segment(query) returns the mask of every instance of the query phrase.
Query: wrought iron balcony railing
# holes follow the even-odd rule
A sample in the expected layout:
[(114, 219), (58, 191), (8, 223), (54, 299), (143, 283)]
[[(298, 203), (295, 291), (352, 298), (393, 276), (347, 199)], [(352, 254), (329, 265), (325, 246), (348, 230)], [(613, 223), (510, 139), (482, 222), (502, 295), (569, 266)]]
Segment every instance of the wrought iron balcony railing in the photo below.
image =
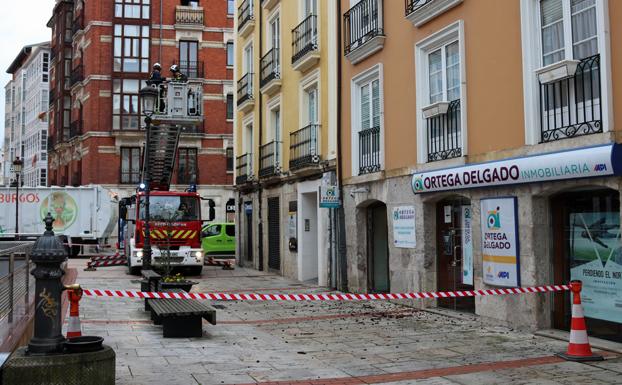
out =
[(540, 85), (540, 95), (541, 143), (580, 136), (603, 132), (602, 121), (602, 107), (600, 73), (600, 55), (597, 54), (582, 60), (578, 63), (575, 74), (571, 77)]
[(246, 23), (253, 19), (252, 0), (243, 0), (238, 9), (238, 31), (242, 29)]
[(303, 57), (308, 53), (318, 49), (317, 38), (317, 15), (310, 15), (292, 30), (292, 64), (294, 63)]
[(190, 78), (204, 78), (204, 63), (201, 61), (181, 61), (178, 63), (181, 72)]
[(237, 104), (238, 106), (250, 99), (253, 99), (253, 79), (254, 73), (247, 73), (238, 81), (237, 86)]
[(75, 85), (75, 84), (84, 80), (84, 68), (82, 64), (81, 64), (77, 67), (72, 69), (70, 77), (70, 82), (71, 86)]
[(267, 84), (271, 81), (275, 79), (280, 79), (279, 48), (274, 48), (269, 51), (262, 57), (260, 63), (261, 69), (260, 88)]
[(346, 12), (343, 17), (344, 21), (344, 54), (346, 55), (358, 48), (362, 46), (368, 41), (375, 37), (384, 35), (382, 12), (383, 0), (362, 0)]
[(280, 174), (281, 170), (280, 149), (281, 145), (281, 141), (273, 141), (260, 146), (260, 154), (259, 163), (260, 161), (259, 177), (267, 177), (276, 176)]
[(453, 158), (462, 156), (462, 150), (461, 146), (462, 142), (461, 133), (461, 115), (460, 98), (450, 102), (446, 113), (434, 116), (427, 119), (427, 135), (428, 161), (430, 162)]
[(294, 171), (305, 167), (319, 164), (320, 159), (319, 150), (319, 141), (320, 125), (316, 124), (311, 124), (303, 128), (294, 132), (290, 133), (290, 155), (289, 166), (290, 170)]
[(196, 25), (203, 26), (204, 22), (204, 11), (202, 7), (198, 7), (194, 8), (189, 6), (176, 5), (176, 12), (175, 16), (176, 24)]
[(244, 184), (251, 180), (252, 173), (252, 153), (247, 153), (236, 158), (236, 185)]
[(380, 135), (381, 131), (379, 126), (359, 131), (359, 175), (381, 171), (380, 150)]
[(434, 1), (435, 0), (405, 0), (405, 15), (407, 16), (417, 11), (424, 6)]

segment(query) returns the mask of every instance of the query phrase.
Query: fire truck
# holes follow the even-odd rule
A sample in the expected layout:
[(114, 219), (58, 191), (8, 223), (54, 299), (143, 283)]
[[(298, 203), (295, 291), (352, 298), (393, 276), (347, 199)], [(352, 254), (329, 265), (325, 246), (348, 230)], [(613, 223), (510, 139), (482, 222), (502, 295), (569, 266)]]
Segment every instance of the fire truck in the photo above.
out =
[(143, 264), (147, 217), (147, 193), (149, 197), (149, 226), (152, 266), (157, 267), (169, 262), (172, 267), (184, 267), (190, 269), (193, 274), (200, 274), (204, 264), (204, 256), (201, 246), (201, 229), (203, 222), (214, 220), (215, 214), (213, 200), (209, 199), (209, 219), (203, 220), (201, 216), (201, 204), (203, 199), (196, 191), (196, 186), (191, 186), (185, 191), (170, 191), (171, 179), (175, 164), (180, 134), (201, 124), (203, 120), (202, 105), (202, 83), (166, 81), (152, 86), (155, 97), (155, 107), (146, 135), (146, 145), (143, 158), (142, 181), (135, 195), (121, 199), (119, 210), (119, 247), (125, 251), (130, 274), (138, 274)]

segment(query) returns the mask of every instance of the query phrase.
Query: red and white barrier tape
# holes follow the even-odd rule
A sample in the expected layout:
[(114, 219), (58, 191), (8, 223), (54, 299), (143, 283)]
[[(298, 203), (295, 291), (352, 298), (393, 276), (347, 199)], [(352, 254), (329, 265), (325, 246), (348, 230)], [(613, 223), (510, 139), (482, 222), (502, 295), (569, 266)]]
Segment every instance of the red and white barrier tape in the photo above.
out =
[(87, 263), (87, 267), (91, 268), (92, 267), (113, 266), (124, 265), (128, 264), (126, 259), (118, 259), (116, 260), (110, 260), (96, 261), (92, 261)]
[(570, 285), (555, 285), (553, 286), (543, 286), (520, 288), (511, 288), (465, 291), (437, 292), (396, 293), (380, 294), (349, 294), (345, 293), (331, 294), (269, 294), (247, 293), (196, 293), (150, 292), (89, 289), (83, 289), (83, 295), (90, 297), (142, 298), (194, 299), (229, 301), (357, 301), (403, 299), (422, 299), (503, 295), (527, 293), (533, 293), (554, 292), (570, 290)]
[(213, 266), (230, 266), (234, 264), (235, 264), (235, 259), (220, 260), (216, 260), (212, 258), (208, 258), (207, 261), (206, 265), (208, 266), (212, 265)]
[(121, 255), (118, 253), (114, 255), (100, 256), (92, 256), (90, 257), (91, 261), (95, 262), (96, 261), (118, 260), (122, 260), (121, 259), (125, 260), (127, 258), (123, 255)]

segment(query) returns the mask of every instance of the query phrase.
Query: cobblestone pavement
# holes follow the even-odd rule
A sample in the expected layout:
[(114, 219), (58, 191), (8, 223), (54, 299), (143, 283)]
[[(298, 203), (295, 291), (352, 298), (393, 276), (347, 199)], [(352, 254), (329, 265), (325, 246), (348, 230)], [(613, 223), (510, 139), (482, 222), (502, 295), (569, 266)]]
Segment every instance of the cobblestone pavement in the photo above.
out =
[[(203, 338), (163, 339), (161, 327), (152, 325), (140, 299), (83, 298), (80, 304), (83, 334), (102, 336), (117, 353), (116, 370), (117, 384), (249, 384), (253, 383), (304, 384), (357, 384), (376, 383), (441, 385), (492, 384), (622, 384), (622, 358), (611, 353), (604, 362), (584, 364), (561, 361), (553, 353), (565, 350), (567, 343), (501, 327), (486, 326), (474, 318), (460, 319), (413, 309), (386, 302), (228, 302), (211, 303), (219, 307), (216, 327), (205, 323)], [(325, 289), (274, 275), (242, 268), (226, 271), (216, 267), (206, 267), (193, 292), (213, 292), (322, 293)], [(70, 266), (79, 270), (77, 282), (86, 288), (139, 290), (139, 277), (127, 275), (124, 267), (99, 268), (96, 272), (83, 272), (85, 260), (70, 260)]]

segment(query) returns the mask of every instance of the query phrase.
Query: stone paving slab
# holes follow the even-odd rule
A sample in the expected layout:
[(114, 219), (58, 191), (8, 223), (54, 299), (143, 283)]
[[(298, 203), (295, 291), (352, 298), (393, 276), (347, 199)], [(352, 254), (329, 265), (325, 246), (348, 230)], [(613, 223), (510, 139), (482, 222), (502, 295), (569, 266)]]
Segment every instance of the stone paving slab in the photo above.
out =
[[(117, 354), (117, 384), (248, 384), (252, 383), (339, 384), (379, 383), (441, 385), (468, 384), (622, 384), (622, 359), (616, 356), (600, 363), (581, 364), (552, 359), (553, 353), (565, 350), (567, 343), (506, 328), (487, 325), (472, 316), (453, 318), (442, 314), (413, 310), (393, 302), (210, 302), (222, 306), (217, 313), (218, 325), (204, 324), (203, 338), (163, 339), (161, 326), (152, 325), (140, 299), (83, 298), (80, 304), (83, 334), (102, 335)], [(191, 278), (199, 282), (192, 291), (202, 292), (324, 293), (330, 290), (263, 272), (240, 268), (228, 271), (215, 267), (206, 267), (202, 276)], [(140, 278), (127, 275), (125, 267), (101, 268), (94, 272), (81, 271), (83, 260), (71, 260), (70, 265), (79, 269), (78, 282), (85, 288), (138, 290)], [(544, 365), (537, 361), (545, 358), (553, 361)]]

